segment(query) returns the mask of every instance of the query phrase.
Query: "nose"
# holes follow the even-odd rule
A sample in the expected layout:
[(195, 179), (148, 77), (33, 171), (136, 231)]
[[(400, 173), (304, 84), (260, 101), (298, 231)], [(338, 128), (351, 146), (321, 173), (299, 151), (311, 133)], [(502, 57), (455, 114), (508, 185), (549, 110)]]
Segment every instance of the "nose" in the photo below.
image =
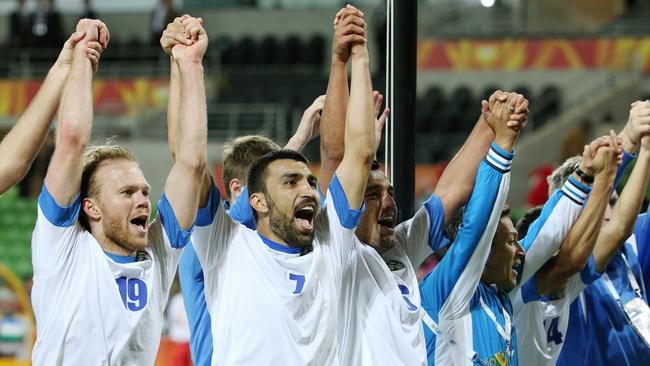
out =
[(146, 195), (141, 191), (137, 193), (136, 203), (138, 208), (147, 208), (149, 207), (150, 203), (148, 196)]
[(384, 193), (382, 197), (381, 205), (382, 209), (382, 211), (385, 210), (389, 209), (396, 210), (396, 203), (394, 199), (390, 194), (386, 193)]
[(517, 241), (516, 244), (516, 255), (519, 256), (524, 257), (526, 252), (525, 251), (525, 250), (521, 245), (519, 241)]

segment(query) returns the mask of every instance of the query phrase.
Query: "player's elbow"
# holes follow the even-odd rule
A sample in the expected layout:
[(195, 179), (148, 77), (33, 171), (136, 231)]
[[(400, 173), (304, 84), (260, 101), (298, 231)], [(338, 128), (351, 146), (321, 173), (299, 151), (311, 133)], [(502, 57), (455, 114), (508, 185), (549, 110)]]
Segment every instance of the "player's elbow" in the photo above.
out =
[(326, 159), (332, 161), (337, 161), (340, 163), (343, 159), (345, 151), (343, 144), (339, 144), (325, 143), (325, 142), (321, 144), (321, 159)]
[(88, 142), (89, 138), (88, 133), (77, 128), (69, 127), (64, 125), (64, 126), (59, 127), (59, 129), (56, 141), (56, 146), (60, 148), (63, 147), (71, 149), (80, 150), (84, 150)]

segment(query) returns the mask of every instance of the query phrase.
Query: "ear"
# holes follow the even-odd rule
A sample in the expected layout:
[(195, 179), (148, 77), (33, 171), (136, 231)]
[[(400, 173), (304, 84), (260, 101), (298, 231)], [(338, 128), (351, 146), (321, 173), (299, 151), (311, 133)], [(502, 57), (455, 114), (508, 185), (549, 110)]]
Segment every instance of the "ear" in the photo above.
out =
[(252, 193), (250, 196), (249, 202), (253, 210), (259, 214), (263, 215), (268, 213), (269, 211), (265, 195), (260, 192), (256, 192), (258, 193)]
[(84, 212), (89, 219), (89, 221), (94, 220), (99, 220), (101, 216), (101, 211), (97, 203), (94, 199), (90, 198), (86, 198), (83, 200), (82, 207)]
[(230, 196), (231, 201), (234, 201), (233, 197), (238, 197), (241, 192), (243, 188), (243, 184), (242, 183), (239, 179), (235, 178), (234, 178), (229, 182), (229, 186)]

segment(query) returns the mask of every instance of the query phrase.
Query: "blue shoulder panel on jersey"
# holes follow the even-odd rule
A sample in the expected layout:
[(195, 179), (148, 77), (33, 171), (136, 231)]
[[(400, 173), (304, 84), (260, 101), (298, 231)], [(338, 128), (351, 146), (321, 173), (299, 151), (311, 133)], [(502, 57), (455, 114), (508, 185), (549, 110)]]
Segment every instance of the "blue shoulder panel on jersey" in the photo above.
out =
[(43, 183), (41, 191), (39, 195), (38, 203), (43, 213), (49, 222), (54, 225), (60, 227), (69, 227), (75, 224), (78, 218), (80, 212), (81, 204), (80, 194), (78, 193), (68, 207), (60, 207), (56, 202), (47, 189), (45, 183)]
[(118, 263), (123, 264), (136, 262), (137, 256), (126, 256), (114, 254), (112, 253), (104, 252), (107, 257), (108, 257), (116, 263)]
[(242, 190), (240, 194), (237, 198), (232, 204), (227, 214), (234, 220), (242, 224), (250, 229), (255, 230), (256, 226), (254, 219), (253, 212), (249, 202), (249, 194), (247, 184)]
[(206, 226), (211, 225), (213, 221), (219, 207), (220, 202), (221, 198), (220, 193), (214, 182), (212, 182), (210, 191), (208, 201), (205, 206), (198, 209), (196, 221), (196, 226)]
[(541, 298), (537, 292), (536, 283), (536, 273), (522, 286), (521, 291), (522, 299), (524, 303), (527, 303), (540, 300)]
[(202, 269), (198, 258), (191, 242), (186, 247), (180, 259), (179, 266), (179, 280), (183, 297), (191, 335), (190, 340), (190, 348), (192, 356), (192, 360), (195, 365), (210, 365), (212, 356), (213, 346), (211, 331), (211, 322), (205, 299), (204, 286), (204, 278)]
[(581, 270), (580, 274), (582, 282), (586, 285), (589, 285), (599, 278), (600, 278), (600, 273), (597, 272), (596, 267), (595, 260), (593, 255), (591, 255), (588, 260), (586, 266)]
[(449, 239), (445, 240), (444, 233), (444, 207), (438, 195), (432, 194), (428, 200), (423, 204), (427, 212), (429, 220), (429, 224), (428, 243), (431, 249), (435, 252), (449, 244)]
[(624, 150), (621, 164), (618, 166), (614, 183), (612, 188), (614, 191), (617, 187), (626, 169), (630, 162), (636, 158), (636, 155), (628, 152)]
[(361, 208), (357, 210), (350, 208), (346, 195), (336, 174), (335, 174), (330, 182), (329, 189), (334, 206), (340, 222), (341, 222), (342, 226), (348, 229), (352, 229), (356, 227), (365, 208), (365, 203), (362, 204)]
[(172, 247), (177, 249), (182, 248), (189, 242), (194, 226), (194, 223), (188, 230), (183, 230), (180, 226), (164, 191), (162, 196), (158, 203), (158, 212), (164, 228)]
[(638, 253), (637, 255), (640, 267), (643, 274), (643, 279), (646, 286), (650, 286), (650, 235), (648, 221), (649, 223), (647, 212), (638, 216), (636, 224), (635, 223), (634, 233), (636, 240)]

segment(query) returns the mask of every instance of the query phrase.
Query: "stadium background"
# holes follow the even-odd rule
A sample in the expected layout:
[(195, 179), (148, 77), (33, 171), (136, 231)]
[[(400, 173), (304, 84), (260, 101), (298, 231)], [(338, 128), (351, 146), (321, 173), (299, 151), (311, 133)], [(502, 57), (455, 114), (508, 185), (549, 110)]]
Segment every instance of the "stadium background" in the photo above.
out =
[[(519, 141), (509, 201), (515, 215), (544, 199), (544, 175), (577, 147), (580, 152), (584, 142), (610, 128), (620, 129), (627, 118), (630, 101), (650, 97), (650, 2), (627, 0), (419, 0), (417, 24), (417, 108), (412, 124), (416, 141), (395, 141), (396, 149), (402, 144), (415, 144), (415, 205), (429, 195), (445, 165), (464, 140), (478, 117), (481, 99), (497, 89), (517, 91), (527, 96), (531, 103), (529, 126)], [(333, 15), (345, 3), (337, 0), (174, 0), (172, 11), (203, 17), (211, 41), (205, 61), (209, 132), (209, 160), (216, 177), (220, 177), (222, 145), (231, 137), (260, 132), (283, 144), (295, 129), (305, 108), (319, 95), (325, 93), (328, 77)], [(116, 0), (92, 2), (92, 11), (109, 26), (112, 41), (102, 57), (93, 88), (95, 108), (94, 138), (100, 140), (111, 135), (136, 153), (153, 189), (153, 197), (158, 197), (170, 165), (166, 136), (166, 103), (168, 91), (168, 61), (152, 34), (152, 10), (160, 4), (158, 0)], [(10, 354), (27, 357), (33, 332), (28, 326), (32, 318), (27, 296), (31, 281), (30, 239), (36, 213), (36, 200), (53, 146), (50, 139), (22, 184), (0, 198), (0, 365), (24, 364)], [(35, 25), (17, 30), (12, 20), (17, 1), (1, 0), (0, 9), (0, 130), (7, 132), (30, 101), (62, 46), (57, 37), (67, 37), (85, 9), (82, 0), (57, 0), (53, 5), (60, 20), (60, 36), (53, 25), (44, 21), (53, 37), (35, 42), (28, 34), (43, 31)], [(384, 92), (385, 0), (349, 1), (366, 12), (373, 63), (374, 88)], [(178, 345), (164, 337), (158, 365), (174, 365)], [(305, 150), (317, 173), (318, 142), (310, 143)], [(34, 14), (44, 1), (27, 0), (22, 14)], [(398, 174), (412, 174), (395, 165)]]

